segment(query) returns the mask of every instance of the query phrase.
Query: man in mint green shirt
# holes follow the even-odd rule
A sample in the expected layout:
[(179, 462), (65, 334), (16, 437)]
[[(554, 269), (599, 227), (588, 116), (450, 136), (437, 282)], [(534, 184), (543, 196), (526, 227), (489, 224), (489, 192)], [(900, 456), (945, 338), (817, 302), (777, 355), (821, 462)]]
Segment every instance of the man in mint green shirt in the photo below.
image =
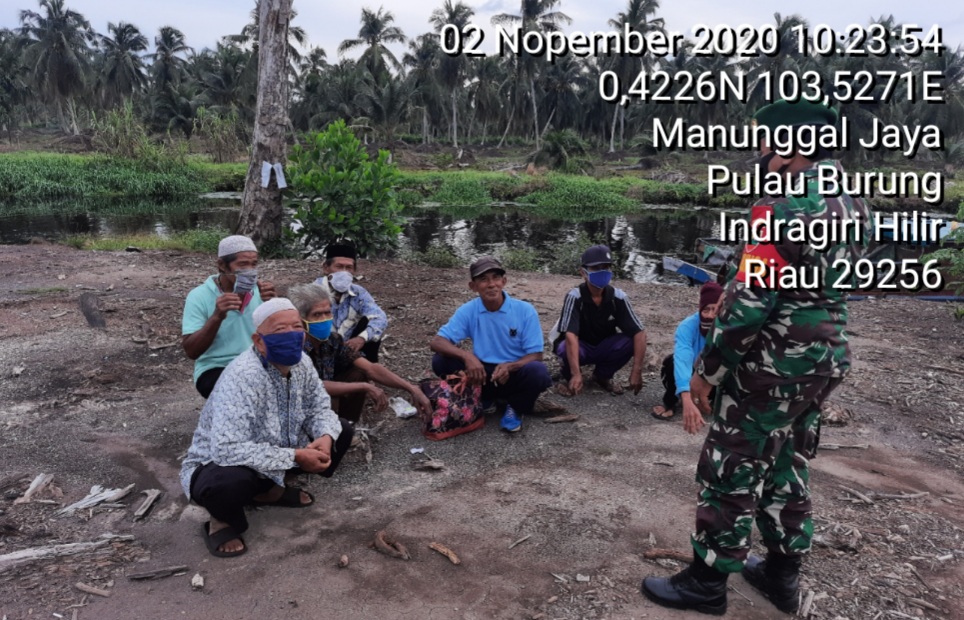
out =
[(208, 397), (225, 367), (238, 355), (252, 346), (252, 335), (255, 331), (252, 319), (253, 312), (263, 302), (276, 296), (272, 283), (257, 281), (258, 251), (251, 238), (235, 234), (220, 241), (218, 250), (217, 275), (210, 276), (205, 282), (191, 291), (186, 299), (182, 321), (182, 345), (188, 357), (195, 361), (193, 377), (196, 388), (204, 398)]

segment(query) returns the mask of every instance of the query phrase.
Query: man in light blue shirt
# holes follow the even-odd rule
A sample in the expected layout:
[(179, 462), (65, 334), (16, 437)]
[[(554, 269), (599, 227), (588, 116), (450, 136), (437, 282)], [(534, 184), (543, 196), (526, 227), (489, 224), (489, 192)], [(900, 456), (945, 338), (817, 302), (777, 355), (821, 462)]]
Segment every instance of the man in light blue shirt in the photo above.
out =
[(251, 337), (255, 330), (251, 315), (261, 303), (276, 296), (272, 283), (257, 281), (258, 250), (251, 239), (238, 234), (221, 240), (218, 250), (217, 275), (210, 276), (205, 282), (191, 291), (186, 298), (182, 322), (182, 346), (189, 359), (195, 360), (193, 379), (198, 392), (205, 398), (209, 396), (225, 367), (236, 357), (251, 346)]
[(723, 291), (722, 287), (715, 282), (708, 282), (700, 288), (699, 311), (689, 316), (680, 323), (675, 333), (674, 352), (664, 359), (661, 369), (661, 380), (665, 390), (662, 406), (658, 405), (653, 408), (652, 416), (660, 420), (669, 420), (675, 416), (674, 408), (678, 402), (682, 400), (684, 421), (688, 418), (702, 417), (697, 406), (690, 397), (690, 383), (695, 361), (704, 347), (706, 337), (717, 315)]
[[(481, 384), (483, 402), (502, 398), (508, 403), (500, 424), (502, 429), (511, 432), (521, 430), (521, 416), (530, 414), (538, 397), (552, 382), (543, 360), (544, 340), (537, 312), (531, 304), (514, 299), (503, 291), (506, 281), (505, 271), (498, 259), (484, 255), (471, 264), (469, 288), (479, 296), (462, 305), (431, 341), (430, 346), (435, 353), (432, 363), (433, 370), (440, 378), (464, 370), (471, 383)], [(473, 351), (466, 351), (457, 345), (465, 339), (472, 339)]]

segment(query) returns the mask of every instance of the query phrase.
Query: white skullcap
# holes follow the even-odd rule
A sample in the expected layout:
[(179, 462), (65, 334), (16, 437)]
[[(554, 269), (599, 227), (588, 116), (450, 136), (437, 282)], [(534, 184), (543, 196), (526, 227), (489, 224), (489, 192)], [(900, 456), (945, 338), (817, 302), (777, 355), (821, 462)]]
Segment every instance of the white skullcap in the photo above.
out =
[(247, 251), (257, 252), (258, 251), (253, 241), (248, 237), (240, 235), (234, 235), (225, 238), (220, 241), (218, 248), (218, 258)]
[(256, 329), (270, 316), (278, 312), (288, 310), (297, 310), (289, 299), (277, 297), (264, 302), (255, 309), (252, 316), (254, 327)]

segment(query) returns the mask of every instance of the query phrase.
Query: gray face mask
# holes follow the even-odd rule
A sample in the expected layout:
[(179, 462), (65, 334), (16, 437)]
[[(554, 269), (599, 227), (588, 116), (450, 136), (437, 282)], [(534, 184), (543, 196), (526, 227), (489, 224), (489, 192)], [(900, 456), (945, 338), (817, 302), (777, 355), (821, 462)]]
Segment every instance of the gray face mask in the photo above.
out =
[(242, 297), (253, 290), (256, 285), (258, 272), (257, 269), (246, 269), (244, 270), (240, 270), (234, 273), (235, 277), (234, 293), (235, 293)]

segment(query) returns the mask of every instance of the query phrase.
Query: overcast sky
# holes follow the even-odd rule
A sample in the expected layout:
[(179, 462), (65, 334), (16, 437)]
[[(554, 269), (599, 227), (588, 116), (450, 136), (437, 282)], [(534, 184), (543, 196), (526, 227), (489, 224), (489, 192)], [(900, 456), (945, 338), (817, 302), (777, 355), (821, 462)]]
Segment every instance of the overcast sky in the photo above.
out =
[[(892, 14), (899, 23), (914, 23), (927, 29), (936, 24), (943, 28), (945, 44), (955, 47), (964, 41), (964, 2), (945, 0), (910, 2), (903, 0), (850, 1), (820, 0), (777, 2), (770, 0), (729, 0), (725, 1), (664, 0), (657, 16), (664, 18), (668, 29), (692, 36), (692, 26), (700, 22), (710, 25), (771, 24), (775, 13), (801, 15), (813, 25), (824, 23), (840, 29), (852, 23), (865, 24), (872, 18)], [(221, 36), (237, 33), (248, 22), (253, 0), (167, 0), (159, 2), (134, 0), (66, 0), (67, 6), (87, 17), (96, 31), (106, 34), (108, 22), (128, 21), (137, 26), (151, 41), (161, 25), (172, 25), (185, 33), (188, 45), (197, 49), (214, 46)], [(395, 23), (410, 38), (431, 30), (427, 20), (434, 9), (442, 5), (442, 0), (408, 0), (391, 3), (347, 1), (294, 0), (294, 6), (298, 14), (294, 23), (306, 30), (311, 45), (324, 47), (331, 62), (337, 59), (337, 47), (342, 40), (357, 37), (361, 7), (376, 9), (383, 5), (395, 14)], [(625, 8), (628, 0), (563, 0), (557, 7), (574, 20), (568, 30), (591, 31), (608, 30), (606, 22)], [(520, 0), (467, 0), (476, 13), (473, 21), (486, 31), (486, 49), (490, 51), (495, 32), (489, 19), (497, 13), (518, 11)], [(37, 0), (0, 0), (0, 27), (18, 27), (21, 9), (37, 10)], [(399, 56), (405, 46), (392, 47)]]

